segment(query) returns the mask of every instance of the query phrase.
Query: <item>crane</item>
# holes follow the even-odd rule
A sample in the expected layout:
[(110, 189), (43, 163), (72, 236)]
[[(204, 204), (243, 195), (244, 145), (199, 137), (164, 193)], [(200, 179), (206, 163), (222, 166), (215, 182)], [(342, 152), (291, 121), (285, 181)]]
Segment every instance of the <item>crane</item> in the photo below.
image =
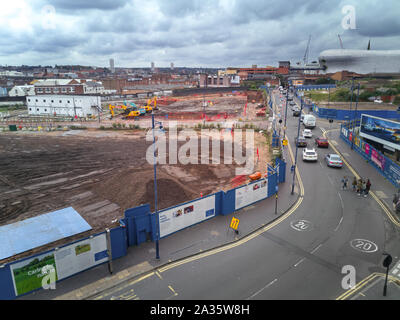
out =
[(304, 66), (308, 63), (309, 47), (310, 48), (311, 35), (309, 35), (309, 37), (305, 53), (303, 58), (303, 62)]
[(342, 49), (344, 49), (343, 45), (342, 40), (339, 34), (338, 35), (339, 40), (341, 48)]

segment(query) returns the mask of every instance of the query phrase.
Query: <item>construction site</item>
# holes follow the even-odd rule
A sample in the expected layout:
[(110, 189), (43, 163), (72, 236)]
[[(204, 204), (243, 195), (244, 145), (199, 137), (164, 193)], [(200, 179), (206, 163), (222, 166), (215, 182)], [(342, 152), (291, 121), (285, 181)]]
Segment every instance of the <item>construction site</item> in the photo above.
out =
[[(151, 113), (126, 120), (121, 112), (116, 111), (112, 118), (105, 105), (102, 119), (62, 122), (52, 119), (18, 120), (10, 119), (2, 124), (3, 128), (14, 126), (17, 130), (6, 130), (0, 134), (0, 225), (9, 224), (66, 207), (72, 207), (93, 227), (87, 234), (92, 234), (117, 225), (125, 210), (146, 203), (154, 210), (154, 166), (146, 158), (146, 152), (152, 149), (152, 142), (145, 138), (151, 128)], [(265, 110), (262, 92), (256, 91), (245, 94), (218, 94), (203, 96), (158, 98), (157, 110), (152, 110), (156, 119), (168, 130), (168, 120), (177, 120), (178, 130), (193, 128), (200, 132), (199, 124), (215, 129), (210, 135), (210, 141), (217, 140), (220, 146), (220, 164), (200, 164), (200, 145), (198, 152), (198, 164), (157, 164), (157, 176), (158, 210), (163, 209), (219, 191), (231, 189), (251, 181), (248, 175), (236, 175), (235, 169), (242, 166), (235, 163), (224, 164), (224, 147), (223, 140), (227, 133), (233, 136), (235, 130), (242, 128), (255, 129), (254, 172), (265, 172), (267, 164), (272, 161), (268, 114)], [(185, 141), (177, 141), (178, 149)], [(135, 101), (135, 105), (141, 105), (141, 101)], [(257, 116), (261, 109), (263, 116)], [(34, 252), (27, 252), (23, 255), (28, 255)]]

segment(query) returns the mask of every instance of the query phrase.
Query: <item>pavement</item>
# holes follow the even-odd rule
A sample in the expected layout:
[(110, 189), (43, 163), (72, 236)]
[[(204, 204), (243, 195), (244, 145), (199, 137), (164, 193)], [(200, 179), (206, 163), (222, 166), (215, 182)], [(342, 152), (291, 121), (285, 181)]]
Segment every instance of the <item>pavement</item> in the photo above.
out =
[[(209, 250), (237, 242), (276, 220), (294, 207), (299, 198), (301, 187), (296, 183), (293, 196), (291, 192), (292, 176), (290, 170), (292, 161), (288, 151), (285, 147), (284, 154), (287, 163), (286, 182), (279, 186), (278, 212), (275, 216), (275, 197), (271, 197), (227, 216), (219, 216), (176, 233), (166, 238), (160, 240), (160, 260), (155, 259), (155, 244), (151, 242), (144, 243), (137, 247), (129, 247), (126, 256), (113, 261), (113, 274), (109, 273), (107, 264), (96, 267), (59, 282), (54, 290), (40, 290), (18, 299), (56, 299), (71, 300), (92, 299), (104, 292), (125, 283), (133, 283), (155, 275), (162, 279), (157, 270), (161, 269), (178, 262), (187, 257), (204, 254)], [(339, 129), (334, 127), (326, 133), (332, 144), (351, 165), (360, 176), (370, 178), (372, 183), (371, 192), (382, 202), (393, 217), (397, 221), (391, 206), (391, 200), (395, 188), (357, 153), (350, 148), (339, 136)], [(382, 270), (378, 270), (358, 282), (356, 286), (343, 294), (339, 298), (350, 299), (382, 299), (383, 284)], [(383, 299), (400, 299), (400, 271), (395, 274), (395, 270), (400, 268), (395, 260), (391, 269), (387, 296)], [(232, 217), (240, 219), (238, 235), (228, 228)], [(319, 126), (328, 130), (328, 122), (317, 119)], [(276, 243), (283, 241), (272, 234), (266, 235)], [(307, 263), (302, 263), (305, 275), (309, 269)], [(282, 297), (288, 291), (282, 286)], [(319, 245), (311, 252), (313, 253), (321, 247)], [(304, 297), (304, 293), (298, 292), (300, 298)], [(177, 295), (170, 287), (172, 296)], [(133, 293), (129, 298), (137, 299)], [(275, 279), (265, 287), (275, 283)], [(389, 226), (396, 229), (396, 224)], [(309, 255), (310, 260), (316, 258)], [(289, 242), (283, 244), (289, 247)], [(292, 281), (289, 277), (288, 282)]]

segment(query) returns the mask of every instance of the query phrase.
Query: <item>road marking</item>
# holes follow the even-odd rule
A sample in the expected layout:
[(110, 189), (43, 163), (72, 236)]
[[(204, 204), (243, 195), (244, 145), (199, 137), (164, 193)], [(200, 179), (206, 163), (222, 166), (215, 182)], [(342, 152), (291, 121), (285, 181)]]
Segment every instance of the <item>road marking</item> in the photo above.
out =
[(331, 140), (331, 143), (336, 146), (339, 144), (334, 140)]
[(323, 245), (321, 244), (320, 244), (314, 249), (309, 253), (313, 254)]
[(161, 275), (157, 270), (155, 273), (162, 281), (163, 279)]
[(333, 181), (331, 179), (327, 173), (327, 175), (328, 179), (331, 184), (334, 185)]
[(168, 288), (175, 294), (176, 294), (175, 290), (172, 288), (173, 287), (169, 285)]
[(248, 300), (254, 297), (270, 286), (275, 283), (278, 279), (275, 279), (269, 283), (258, 291), (249, 297), (245, 299)]
[[(375, 278), (380, 277), (384, 278), (386, 275), (382, 273), (378, 273), (376, 272), (371, 274), (359, 282), (357, 285), (345, 292), (343, 294), (336, 298), (336, 300), (344, 300), (350, 296), (354, 294), (370, 282), (374, 280)], [(387, 279), (398, 285), (399, 285), (399, 280), (396, 278), (389, 275)]]
[(339, 192), (338, 193), (339, 197), (341, 201), (341, 205), (343, 210), (344, 210), (344, 205), (343, 200)]
[(306, 259), (304, 258), (303, 258), (295, 264), (294, 267), (296, 267)]
[[(300, 190), (300, 196), (297, 201), (289, 211), (285, 214), (276, 220), (272, 223), (267, 225), (235, 242), (218, 248), (212, 249), (206, 252), (197, 254), (198, 255), (186, 258), (182, 259), (184, 260), (174, 262), (167, 265), (158, 269), (159, 272), (161, 273), (184, 264), (192, 262), (215, 254), (229, 250), (245, 243), (257, 237), (263, 233), (271, 229), (279, 224), (286, 219), (295, 212), (302, 202), (304, 195), (304, 186), (300, 176), (298, 168), (296, 166), (295, 173), (299, 184)], [(293, 163), (294, 163), (294, 156), (290, 144), (288, 149)]]
[[(400, 223), (397, 219), (397, 217), (394, 217), (392, 214), (375, 194), (372, 190), (369, 193), (379, 205), (383, 210), (391, 221), (397, 226), (400, 227)], [(342, 160), (348, 168), (353, 174), (358, 180), (360, 177), (358, 174), (348, 162), (343, 158), (342, 159)], [(337, 154), (341, 154), (337, 148), (335, 146), (331, 145), (333, 149)], [(326, 136), (327, 131), (323, 133), (324, 137), (328, 139), (330, 141)], [(331, 129), (333, 130), (328, 130), (331, 131), (335, 131), (340, 129)]]
[(363, 239), (353, 239), (350, 243), (350, 244), (352, 248), (360, 251), (366, 253), (372, 253), (377, 251), (378, 250), (378, 246), (373, 242), (369, 240)]
[(340, 225), (343, 220), (344, 217), (342, 216), (337, 226), (334, 230), (336, 232), (338, 229)]

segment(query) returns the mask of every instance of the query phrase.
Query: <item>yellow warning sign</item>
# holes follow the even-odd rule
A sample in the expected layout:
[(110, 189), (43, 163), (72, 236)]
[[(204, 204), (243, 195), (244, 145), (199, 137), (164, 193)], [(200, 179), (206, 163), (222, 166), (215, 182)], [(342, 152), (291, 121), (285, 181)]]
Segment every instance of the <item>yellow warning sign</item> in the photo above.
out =
[(283, 139), (282, 142), (283, 145), (286, 146), (288, 145), (288, 140), (287, 139)]
[(240, 220), (233, 217), (231, 221), (230, 226), (232, 229), (237, 230), (239, 223)]

